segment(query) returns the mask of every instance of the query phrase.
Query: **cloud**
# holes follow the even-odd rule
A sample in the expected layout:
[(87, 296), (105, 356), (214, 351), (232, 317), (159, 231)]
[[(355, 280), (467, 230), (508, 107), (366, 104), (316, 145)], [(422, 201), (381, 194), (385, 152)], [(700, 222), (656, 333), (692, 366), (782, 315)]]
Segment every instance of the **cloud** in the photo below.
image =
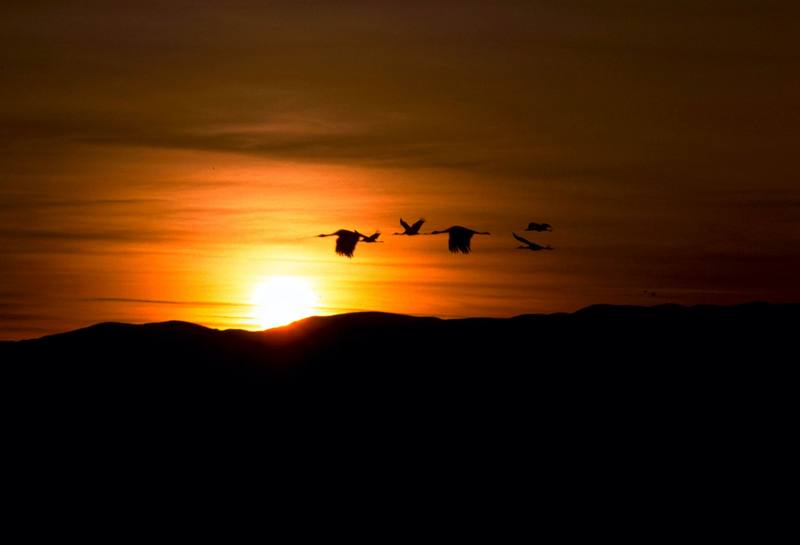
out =
[(117, 208), (124, 207), (138, 208), (144, 206), (162, 205), (169, 202), (165, 199), (142, 198), (108, 199), (90, 199), (86, 198), (58, 199), (36, 197), (28, 193), (5, 193), (3, 196), (4, 200), (0, 202), (0, 212), (18, 212), (22, 210), (28, 211), (54, 209), (89, 209), (111, 207)]
[(84, 301), (95, 302), (124, 303), (137, 303), (161, 305), (192, 306), (190, 307), (240, 307), (247, 306), (242, 304), (214, 301), (185, 301), (169, 300), (147, 299), (128, 298), (118, 297), (95, 297), (83, 299)]
[(21, 228), (23, 229), (3, 228), (0, 232), (0, 239), (7, 239), (13, 241), (44, 241), (67, 242), (102, 242), (123, 243), (146, 242), (174, 240), (185, 233), (179, 231), (159, 230), (153, 229), (148, 230), (132, 229), (77, 230), (73, 229), (55, 230)]
[(11, 325), (0, 323), (0, 331), (12, 334), (11, 339), (27, 338), (32, 334), (43, 334), (52, 333), (58, 331), (56, 328), (50, 327), (42, 327), (34, 325)]
[(26, 312), (0, 312), (0, 322), (9, 322), (22, 321), (39, 322), (51, 319), (54, 317), (43, 314)]

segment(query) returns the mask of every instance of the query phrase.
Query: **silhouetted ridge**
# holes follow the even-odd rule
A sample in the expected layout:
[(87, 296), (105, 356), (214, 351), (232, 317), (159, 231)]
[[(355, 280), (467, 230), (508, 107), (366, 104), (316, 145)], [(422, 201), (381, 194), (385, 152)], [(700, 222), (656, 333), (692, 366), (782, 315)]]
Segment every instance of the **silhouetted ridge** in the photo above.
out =
[(793, 353), (800, 306), (757, 303), (732, 307), (664, 305), (653, 307), (595, 305), (571, 314), (523, 315), (512, 318), (475, 318), (451, 320), (375, 312), (364, 312), (303, 319), (290, 326), (259, 332), (211, 329), (185, 322), (167, 322), (139, 325), (108, 323), (37, 339), (0, 344), (0, 382), (3, 398), (49, 417), (68, 418), (72, 421), (101, 421), (112, 428), (121, 419), (145, 419), (158, 428), (164, 414), (192, 414), (192, 418), (213, 419), (236, 410), (239, 418), (258, 417), (272, 423), (305, 415), (309, 418), (414, 419), (424, 428), (445, 417), (463, 422), (492, 422), (501, 429), (514, 426), (517, 433), (542, 417), (558, 422), (600, 414), (613, 419), (647, 418), (639, 426), (650, 426), (664, 415), (702, 411), (709, 403), (716, 407), (735, 407), (746, 398), (750, 407), (766, 384), (784, 371), (787, 354)]
[(188, 332), (199, 333), (213, 331), (210, 328), (190, 322), (182, 321), (166, 321), (162, 322), (154, 322), (142, 324), (134, 324), (119, 322), (103, 322), (68, 332), (54, 334), (43, 337), (46, 338), (77, 334), (84, 335), (89, 334), (93, 335), (111, 333), (119, 333), (141, 329), (150, 331), (163, 333), (178, 332)]
[(368, 325), (374, 326), (378, 325), (382, 326), (386, 326), (420, 320), (429, 321), (441, 321), (441, 318), (431, 317), (418, 317), (409, 315), (371, 311), (362, 311), (364, 312), (343, 313), (343, 314), (324, 316), (315, 316), (299, 320), (288, 326), (275, 329), (281, 329), (312, 326), (315, 327), (322, 327), (335, 324), (338, 325), (346, 324), (358, 327), (364, 327)]

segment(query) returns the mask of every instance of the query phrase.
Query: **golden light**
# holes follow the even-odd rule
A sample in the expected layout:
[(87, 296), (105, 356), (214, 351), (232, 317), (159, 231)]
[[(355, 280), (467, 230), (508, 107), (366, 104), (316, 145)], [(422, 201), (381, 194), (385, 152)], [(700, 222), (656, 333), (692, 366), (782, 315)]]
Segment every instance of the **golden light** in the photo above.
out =
[(313, 315), (319, 299), (310, 282), (305, 278), (293, 276), (274, 276), (269, 278), (255, 288), (251, 299), (253, 323), (263, 329), (285, 325), (297, 320)]

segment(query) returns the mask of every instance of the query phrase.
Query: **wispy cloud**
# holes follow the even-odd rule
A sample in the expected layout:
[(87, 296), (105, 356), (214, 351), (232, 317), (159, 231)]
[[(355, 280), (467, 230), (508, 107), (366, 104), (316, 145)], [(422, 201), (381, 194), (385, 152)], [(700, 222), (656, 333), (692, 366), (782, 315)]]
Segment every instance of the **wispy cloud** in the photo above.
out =
[(238, 308), (246, 305), (234, 303), (215, 301), (185, 301), (169, 300), (147, 299), (128, 298), (118, 297), (96, 297), (83, 299), (84, 301), (95, 302), (122, 303), (150, 304), (159, 305), (191, 306), (192, 307), (234, 307)]
[(169, 202), (165, 199), (142, 198), (108, 199), (89, 199), (85, 198), (63, 199), (53, 199), (37, 197), (28, 193), (6, 193), (2, 195), (3, 199), (0, 203), (0, 212), (11, 211), (15, 212), (54, 209), (75, 209), (118, 208), (133, 207), (138, 208), (144, 206), (162, 205)]
[(14, 241), (51, 241), (74, 242), (112, 242), (117, 243), (174, 240), (182, 235), (181, 231), (158, 230), (154, 229), (146, 230), (133, 229), (83, 230), (68, 229), (62, 230), (32, 229), (20, 228), (22, 229), (5, 228), (0, 230), (0, 239), (4, 238)]

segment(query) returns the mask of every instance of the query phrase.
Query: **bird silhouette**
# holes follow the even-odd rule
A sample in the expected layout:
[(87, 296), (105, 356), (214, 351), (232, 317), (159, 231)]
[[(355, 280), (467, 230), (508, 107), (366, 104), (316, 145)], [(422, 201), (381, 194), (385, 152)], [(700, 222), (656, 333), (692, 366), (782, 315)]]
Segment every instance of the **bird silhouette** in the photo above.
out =
[(433, 235), (445, 233), (449, 234), (448, 246), (451, 253), (462, 253), (467, 254), (471, 252), (470, 242), (474, 234), (489, 235), (489, 232), (480, 232), (461, 226), (452, 226), (443, 230), (433, 231), (429, 234)]
[(539, 223), (531, 222), (525, 230), (526, 231), (532, 231), (539, 232), (552, 231), (552, 226), (547, 223)]
[(321, 234), (317, 237), (337, 236), (335, 248), (336, 254), (352, 258), (356, 246), (358, 242), (364, 235), (355, 230), (352, 231), (341, 229), (329, 234)]
[(400, 222), (401, 226), (404, 228), (404, 232), (400, 233), (392, 233), (395, 235), (406, 235), (411, 236), (418, 235), (421, 227), (425, 222), (425, 218), (421, 218), (416, 222), (412, 225), (410, 225), (405, 221), (401, 217)]
[(363, 237), (361, 241), (365, 243), (371, 243), (382, 242), (384, 241), (379, 241), (377, 240), (381, 234), (380, 231), (377, 231), (368, 237), (364, 235), (360, 235)]
[(554, 249), (550, 246), (543, 246), (528, 240), (520, 236), (515, 233), (512, 233), (515, 239), (524, 244), (524, 246), (517, 247), (517, 249), (527, 249), (533, 251), (550, 250)]

